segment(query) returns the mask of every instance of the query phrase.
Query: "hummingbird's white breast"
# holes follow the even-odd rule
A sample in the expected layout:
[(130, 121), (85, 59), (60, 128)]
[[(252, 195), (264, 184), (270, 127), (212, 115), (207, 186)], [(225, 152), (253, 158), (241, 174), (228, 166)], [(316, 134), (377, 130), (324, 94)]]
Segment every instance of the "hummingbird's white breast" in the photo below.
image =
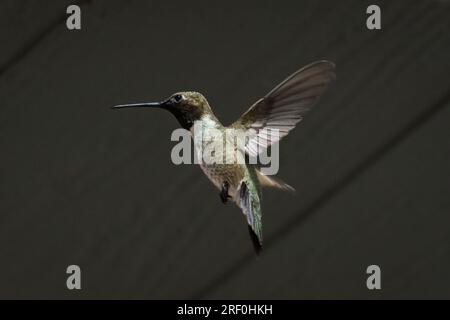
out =
[[(229, 194), (234, 200), (237, 189), (240, 182), (243, 178), (245, 170), (245, 164), (231, 163), (225, 161), (227, 149), (225, 145), (225, 127), (214, 118), (209, 115), (205, 115), (199, 120), (195, 121), (190, 131), (194, 142), (194, 147), (201, 169), (213, 184), (220, 190), (224, 181), (228, 182), (230, 186)], [(208, 161), (208, 157), (211, 153), (214, 158), (222, 161), (212, 163)], [(234, 148), (231, 152), (235, 152)]]

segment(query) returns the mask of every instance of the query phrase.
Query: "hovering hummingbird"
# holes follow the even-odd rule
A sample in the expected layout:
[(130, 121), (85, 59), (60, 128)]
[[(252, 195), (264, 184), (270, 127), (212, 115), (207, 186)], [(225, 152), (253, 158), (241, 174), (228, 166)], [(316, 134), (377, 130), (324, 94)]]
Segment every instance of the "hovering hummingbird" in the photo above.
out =
[[(208, 136), (208, 131), (243, 130), (248, 138), (246, 145), (232, 150), (247, 157), (257, 157), (262, 150), (271, 146), (289, 133), (311, 108), (335, 78), (335, 65), (328, 61), (316, 61), (300, 69), (284, 80), (266, 95), (257, 101), (236, 121), (228, 127), (223, 126), (214, 114), (206, 98), (201, 93), (188, 91), (175, 93), (164, 101), (117, 105), (111, 108), (147, 107), (164, 109), (172, 113), (180, 123), (181, 127), (189, 131), (194, 139), (196, 132), (193, 128), (199, 125), (202, 129), (202, 139)], [(248, 228), (255, 251), (258, 255), (262, 248), (263, 238), (262, 234), (261, 187), (273, 187), (294, 192), (292, 187), (279, 179), (263, 174), (259, 166), (255, 164), (243, 163), (206, 163), (200, 162), (200, 167), (213, 184), (220, 190), (219, 194), (221, 201), (225, 203), (230, 199), (241, 209), (247, 220)], [(271, 135), (271, 130), (275, 131), (279, 134)], [(196, 149), (200, 148), (199, 144), (194, 144)]]

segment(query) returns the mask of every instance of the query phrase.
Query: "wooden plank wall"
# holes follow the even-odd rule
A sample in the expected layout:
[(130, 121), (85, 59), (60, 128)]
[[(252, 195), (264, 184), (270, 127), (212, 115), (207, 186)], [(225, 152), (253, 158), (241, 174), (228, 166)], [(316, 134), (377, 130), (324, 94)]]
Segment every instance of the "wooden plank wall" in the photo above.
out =
[[(382, 30), (370, 32), (365, 26), (367, 1), (257, 1), (212, 3), (208, 2), (82, 1), (82, 31), (67, 31), (64, 20), (67, 2), (51, 1), (45, 6), (13, 0), (0, 4), (2, 50), (0, 54), (0, 255), (0, 298), (450, 298), (450, 231), (450, 167), (449, 128), (450, 106), (450, 4), (446, 1), (376, 1), (382, 9)], [(336, 62), (338, 80), (301, 125), (280, 144), (281, 161), (280, 176), (298, 189), (295, 196), (267, 189), (263, 199), (265, 250), (259, 258), (254, 257), (243, 218), (236, 207), (221, 204), (215, 190), (195, 165), (175, 166), (170, 162), (171, 133), (178, 125), (167, 113), (143, 110), (115, 113), (107, 108), (118, 103), (161, 99), (175, 91), (192, 89), (205, 93), (222, 122), (229, 123), (239, 116), (250, 104), (299, 67), (321, 58)], [(81, 265), (83, 290), (75, 292), (65, 289), (65, 268), (71, 264)], [(367, 291), (365, 269), (370, 263), (382, 266), (382, 291)]]

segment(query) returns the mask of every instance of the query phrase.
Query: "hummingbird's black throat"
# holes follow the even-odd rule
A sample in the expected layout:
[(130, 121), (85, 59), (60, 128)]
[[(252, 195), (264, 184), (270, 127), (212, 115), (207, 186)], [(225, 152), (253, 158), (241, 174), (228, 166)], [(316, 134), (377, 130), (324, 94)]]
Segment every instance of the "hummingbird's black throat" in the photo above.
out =
[(198, 108), (194, 108), (187, 106), (179, 105), (175, 105), (170, 102), (171, 101), (167, 101), (162, 104), (162, 107), (172, 113), (178, 121), (180, 123), (181, 127), (189, 131), (193, 125), (195, 121), (200, 119), (202, 115), (202, 111)]

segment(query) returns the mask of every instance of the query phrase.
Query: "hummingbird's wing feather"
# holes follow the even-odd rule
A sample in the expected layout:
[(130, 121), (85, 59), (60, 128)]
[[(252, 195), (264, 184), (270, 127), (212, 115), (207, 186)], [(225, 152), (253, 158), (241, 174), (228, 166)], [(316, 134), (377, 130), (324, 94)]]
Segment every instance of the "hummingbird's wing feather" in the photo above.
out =
[(335, 78), (335, 66), (332, 62), (326, 61), (316, 61), (302, 68), (287, 78), (266, 95), (251, 106), (231, 127), (244, 130), (248, 138), (244, 151), (251, 156), (257, 156), (263, 149), (268, 147), (288, 134), (312, 107), (328, 86)]
[(258, 255), (262, 248), (262, 231), (261, 210), (259, 197), (257, 191), (251, 183), (246, 183), (244, 179), (240, 185), (237, 192), (238, 194), (237, 204), (241, 209), (246, 217), (249, 228), (250, 234), (254, 248)]

